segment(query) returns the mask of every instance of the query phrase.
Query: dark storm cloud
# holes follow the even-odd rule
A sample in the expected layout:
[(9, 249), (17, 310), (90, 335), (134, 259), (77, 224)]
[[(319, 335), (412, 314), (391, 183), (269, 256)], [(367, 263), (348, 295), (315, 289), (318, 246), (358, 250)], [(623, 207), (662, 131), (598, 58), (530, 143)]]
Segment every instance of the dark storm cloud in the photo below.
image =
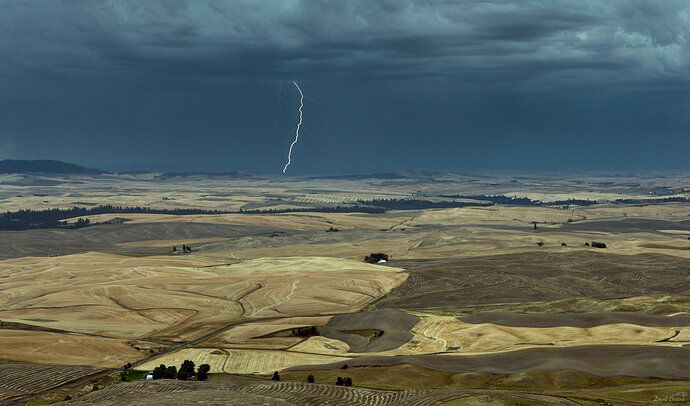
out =
[[(513, 150), (525, 150), (524, 156), (550, 155), (567, 147), (572, 137), (592, 141), (606, 135), (610, 154), (588, 154), (601, 160), (620, 152), (618, 163), (655, 149), (646, 144), (651, 137), (663, 137), (656, 150), (658, 157), (669, 144), (688, 148), (688, 99), (690, 95), (690, 3), (686, 0), (511, 0), (501, 1), (439, 0), (108, 0), (0, 1), (0, 155), (49, 155), (85, 161), (65, 141), (78, 142), (90, 151), (91, 162), (149, 159), (153, 148), (163, 153), (154, 159), (163, 160), (168, 150), (160, 145), (180, 141), (192, 133), (211, 144), (232, 143), (231, 166), (255, 164), (254, 154), (270, 154), (270, 161), (281, 160), (287, 138), (270, 124), (275, 113), (265, 106), (274, 103), (277, 81), (304, 80), (309, 97), (329, 100), (324, 104), (311, 104), (306, 129), (320, 134), (319, 144), (311, 144), (308, 135), (300, 147), (322, 154), (327, 146), (351, 157), (359, 142), (370, 142), (383, 148), (395, 143), (411, 165), (454, 165), (461, 160), (452, 154), (431, 161), (414, 154), (421, 133), (428, 151), (459, 151), (516, 166), (525, 162), (510, 156)], [(375, 158), (363, 153), (360, 161), (333, 163), (332, 168), (353, 169), (346, 165), (395, 166), (393, 158)], [(220, 153), (197, 145), (186, 157), (192, 162), (221, 159)], [(133, 139), (142, 144), (139, 155), (121, 146)], [(314, 161), (311, 169), (330, 164)], [(111, 153), (93, 150), (108, 145)], [(623, 151), (621, 141), (633, 145)]]
[[(495, 82), (497, 72), (506, 72), (502, 82), (524, 81), (524, 71), (533, 76), (559, 74), (560, 80), (594, 79), (598, 73), (613, 73), (612, 78), (642, 82), (670, 76), (687, 85), (690, 25), (690, 5), (685, 1), (582, 1), (560, 0), (530, 1), (367, 1), (246, 1), (109, 1), (3, 2), (0, 17), (3, 55), (10, 55), (3, 69), (5, 75), (48, 72), (77, 73), (90, 69), (117, 75), (149, 73), (177, 75), (269, 77), (282, 78), (306, 72), (327, 77), (371, 74), (425, 78), (446, 77), (462, 79), (466, 73), (475, 81)], [(508, 73), (512, 68), (519, 72), (515, 79)]]

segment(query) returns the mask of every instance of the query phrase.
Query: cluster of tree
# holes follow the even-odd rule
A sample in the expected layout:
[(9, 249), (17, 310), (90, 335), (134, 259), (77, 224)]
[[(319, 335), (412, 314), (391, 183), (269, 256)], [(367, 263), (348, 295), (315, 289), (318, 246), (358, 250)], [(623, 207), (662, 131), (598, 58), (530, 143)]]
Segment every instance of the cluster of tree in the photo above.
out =
[[(192, 252), (192, 248), (190, 246), (183, 244), (182, 247), (182, 252), (185, 253), (190, 253)], [(173, 246), (172, 248), (172, 252), (174, 253), (178, 252), (178, 250), (176, 246)]]
[(91, 225), (91, 221), (87, 218), (85, 219), (79, 218), (76, 222), (68, 224), (67, 227), (70, 228), (76, 229), (86, 227), (90, 225)]
[[(510, 197), (503, 195), (447, 195), (441, 197), (454, 198), (459, 198), (483, 201), (499, 204), (526, 206), (589, 206), (601, 203), (601, 201), (585, 199), (571, 199), (546, 202), (530, 199), (526, 197)], [(682, 196), (670, 197), (651, 199), (616, 199), (611, 202), (615, 204), (652, 204), (675, 203), (690, 202), (689, 198)]]
[(179, 370), (174, 366), (166, 366), (164, 363), (153, 369), (153, 380), (162, 379), (170, 379), (187, 380), (195, 378), (200, 381), (207, 380), (210, 369), (210, 364), (203, 364), (199, 366), (195, 373), (195, 365), (193, 361), (188, 360), (184, 360), (179, 369)]
[(600, 203), (596, 200), (582, 199), (575, 199), (571, 198), (566, 200), (560, 200), (544, 203), (548, 205), (565, 206), (589, 206), (594, 205)]
[(443, 197), (452, 198), (456, 198), (474, 200), (489, 202), (495, 204), (515, 205), (522, 206), (539, 206), (543, 204), (540, 200), (533, 200), (526, 197), (510, 197), (503, 195), (461, 195), (453, 195), (441, 196)]
[(364, 261), (370, 263), (375, 264), (382, 260), (388, 261), (389, 260), (389, 256), (387, 254), (383, 253), (372, 253), (369, 255), (364, 257)]
[(389, 210), (416, 210), (431, 209), (448, 208), (471, 207), (480, 207), (491, 206), (491, 203), (471, 202), (445, 201), (434, 201), (419, 199), (397, 199), (394, 198), (390, 199), (379, 199), (365, 200), (359, 199), (358, 202), (363, 205), (377, 207)]
[(618, 204), (650, 204), (671, 203), (675, 203), (690, 202), (690, 200), (686, 197), (665, 197), (667, 198), (647, 199), (617, 199), (612, 202)]
[(336, 381), (336, 385), (339, 386), (352, 386), (352, 379), (349, 377), (337, 377)]

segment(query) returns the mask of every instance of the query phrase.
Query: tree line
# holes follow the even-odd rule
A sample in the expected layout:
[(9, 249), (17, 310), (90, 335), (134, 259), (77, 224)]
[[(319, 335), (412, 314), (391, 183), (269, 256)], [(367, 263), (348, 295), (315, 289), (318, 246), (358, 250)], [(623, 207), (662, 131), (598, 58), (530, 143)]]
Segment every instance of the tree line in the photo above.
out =
[[(458, 198), (482, 201), (497, 204), (524, 206), (589, 206), (606, 202), (597, 200), (583, 199), (576, 199), (572, 198), (565, 200), (561, 200), (546, 202), (526, 197), (519, 197), (500, 195), (457, 195), (445, 195), (440, 197), (449, 198)], [(627, 199), (623, 198), (610, 201), (605, 201), (617, 204), (656, 204), (671, 203), (690, 202), (687, 197), (664, 197), (666, 198), (646, 199)]]
[(314, 212), (337, 213), (355, 212), (376, 213), (384, 213), (384, 209), (373, 207), (345, 206), (328, 207), (256, 210), (245, 210), (231, 211), (190, 208), (161, 209), (148, 207), (130, 206), (101, 205), (93, 207), (76, 207), (65, 209), (54, 209), (38, 210), (24, 209), (13, 212), (9, 211), (0, 215), (0, 231), (15, 231), (31, 229), (60, 228), (66, 228), (71, 229), (84, 227), (95, 224), (86, 219), (81, 219), (74, 223), (68, 223), (64, 220), (69, 218), (90, 216), (102, 214), (161, 214), (174, 215), (239, 214), (274, 214), (294, 212)]
[(195, 379), (199, 381), (203, 381), (208, 379), (208, 374), (210, 370), (210, 364), (205, 364), (199, 365), (195, 373), (195, 365), (193, 361), (189, 360), (184, 360), (178, 370), (174, 365), (168, 366), (162, 364), (154, 368), (152, 375), (154, 380), (163, 379), (171, 379), (186, 380)]

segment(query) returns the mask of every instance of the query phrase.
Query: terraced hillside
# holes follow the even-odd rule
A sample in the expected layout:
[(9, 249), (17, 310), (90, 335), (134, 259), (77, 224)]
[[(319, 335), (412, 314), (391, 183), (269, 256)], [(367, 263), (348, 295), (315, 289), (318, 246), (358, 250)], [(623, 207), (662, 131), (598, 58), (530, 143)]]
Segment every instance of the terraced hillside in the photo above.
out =
[(207, 405), (311, 405), (318, 406), (326, 404), (333, 405), (368, 405), (391, 406), (405, 405), (424, 406), (441, 405), (453, 401), (455, 405), (469, 405), (478, 402), (522, 402), (526, 404), (555, 405), (577, 405), (577, 403), (552, 396), (476, 390), (449, 391), (427, 390), (384, 391), (359, 388), (350, 388), (319, 384), (293, 383), (273, 383), (255, 382), (231, 383), (163, 381), (118, 384), (65, 403), (71, 405), (129, 405), (134, 403), (151, 405), (186, 404), (201, 401)]

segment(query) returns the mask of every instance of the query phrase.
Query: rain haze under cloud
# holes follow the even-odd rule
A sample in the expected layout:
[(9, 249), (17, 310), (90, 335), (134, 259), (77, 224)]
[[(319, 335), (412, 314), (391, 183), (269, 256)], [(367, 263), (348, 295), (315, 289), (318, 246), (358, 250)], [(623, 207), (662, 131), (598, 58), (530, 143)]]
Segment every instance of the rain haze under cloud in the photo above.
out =
[(690, 7), (688, 0), (573, 1), (569, 0), (519, 1), (311, 0), (145, 1), (0, 1), (0, 158), (59, 159), (99, 167), (159, 167), (193, 170), (248, 170), (280, 173), (294, 132), (298, 96), (290, 81), (297, 80), (305, 93), (304, 130), (293, 156), (293, 173), (427, 168), (432, 169), (642, 170), (690, 168)]

